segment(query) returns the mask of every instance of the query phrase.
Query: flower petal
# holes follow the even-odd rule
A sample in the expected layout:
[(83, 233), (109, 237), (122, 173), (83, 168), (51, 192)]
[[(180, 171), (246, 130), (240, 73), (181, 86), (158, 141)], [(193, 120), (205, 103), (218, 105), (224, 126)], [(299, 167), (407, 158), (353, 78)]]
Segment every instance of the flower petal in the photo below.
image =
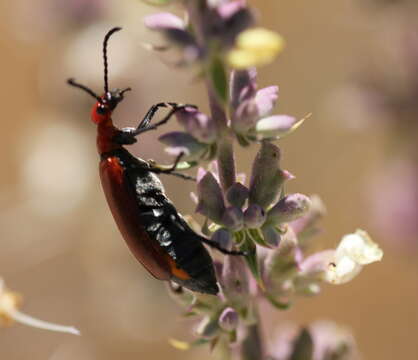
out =
[(159, 139), (161, 142), (169, 146), (166, 150), (166, 152), (172, 155), (176, 156), (182, 153), (186, 154), (182, 160), (194, 160), (198, 159), (203, 155), (207, 148), (205, 144), (198, 142), (195, 138), (188, 134), (183, 132), (171, 132), (161, 136)]
[(238, 325), (239, 320), (239, 316), (236, 310), (230, 307), (228, 307), (224, 309), (219, 317), (218, 323), (221, 328), (226, 331), (232, 331), (236, 329)]
[(296, 219), (302, 216), (308, 212), (310, 207), (311, 202), (309, 198), (305, 195), (296, 193), (297, 194), (291, 194), (284, 197), (275, 205), (269, 210), (268, 215), (268, 220), (272, 222), (277, 224), (291, 221)]
[(255, 127), (255, 131), (263, 138), (283, 137), (283, 136), (287, 135), (295, 130), (303, 123), (305, 119), (298, 120), (292, 116), (284, 115), (274, 115), (269, 117), (264, 118), (257, 122)]
[(232, 71), (230, 81), (230, 90), (231, 104), (234, 109), (238, 107), (240, 103), (251, 98), (255, 96), (257, 84), (256, 83), (257, 72), (255, 68), (243, 70), (238, 70)]
[(161, 12), (163, 13), (158, 13), (154, 14), (144, 17), (144, 23), (146, 27), (152, 30), (178, 29), (184, 30), (186, 26), (183, 20), (177, 16), (173, 14), (165, 12)]
[(346, 283), (352, 280), (356, 276), (357, 276), (362, 269), (362, 265), (358, 264), (354, 260), (347, 256), (341, 257), (339, 261), (330, 263), (325, 273), (324, 279), (329, 283), (337, 285)]
[(185, 127), (188, 133), (200, 141), (204, 143), (211, 144), (216, 140), (217, 136), (216, 124), (211, 118), (192, 107), (186, 107), (176, 112), (176, 116), (180, 124)]
[(369, 235), (365, 231), (361, 230), (357, 230), (354, 234), (349, 234), (344, 236), (341, 241), (336, 250), (336, 255), (337, 261), (347, 256), (360, 265), (364, 265), (381, 260), (383, 256), (383, 252), (376, 243), (373, 242)]
[(243, 69), (255, 66), (265, 65), (272, 62), (280, 51), (281, 52), (284, 47), (284, 39), (278, 34), (263, 28), (251, 28), (251, 29), (241, 32), (237, 38), (236, 47), (229, 52), (227, 59), (232, 68), (239, 69)]
[(265, 88), (261, 89), (256, 93), (255, 99), (256, 105), (257, 103), (258, 114), (260, 118), (264, 117), (270, 114), (276, 104), (278, 97), (278, 90), (279, 90), (278, 86), (270, 86)]

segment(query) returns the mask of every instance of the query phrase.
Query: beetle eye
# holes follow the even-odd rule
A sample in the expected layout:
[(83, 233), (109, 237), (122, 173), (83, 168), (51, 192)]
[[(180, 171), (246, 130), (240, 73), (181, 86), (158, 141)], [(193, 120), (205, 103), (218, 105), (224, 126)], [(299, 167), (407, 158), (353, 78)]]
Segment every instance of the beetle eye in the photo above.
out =
[(107, 112), (107, 107), (103, 104), (99, 103), (97, 106), (96, 111), (98, 114), (103, 115)]

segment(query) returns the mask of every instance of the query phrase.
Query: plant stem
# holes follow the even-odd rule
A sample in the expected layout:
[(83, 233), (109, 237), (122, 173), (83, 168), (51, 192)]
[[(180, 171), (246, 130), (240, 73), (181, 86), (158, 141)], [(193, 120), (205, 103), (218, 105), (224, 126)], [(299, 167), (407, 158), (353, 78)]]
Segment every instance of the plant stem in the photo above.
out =
[(218, 100), (213, 90), (209, 80), (207, 82), (209, 101), (212, 119), (216, 122), (221, 138), (218, 142), (217, 162), (219, 175), (222, 188), (225, 191), (234, 184), (236, 180), (235, 159), (232, 140), (227, 128), (227, 117), (223, 105)]
[(260, 317), (258, 313), (258, 307), (254, 302), (252, 305), (256, 321), (252, 324), (247, 327), (247, 337), (244, 341), (241, 348), (241, 360), (261, 360), (265, 358), (264, 346), (262, 341), (262, 337), (260, 325)]

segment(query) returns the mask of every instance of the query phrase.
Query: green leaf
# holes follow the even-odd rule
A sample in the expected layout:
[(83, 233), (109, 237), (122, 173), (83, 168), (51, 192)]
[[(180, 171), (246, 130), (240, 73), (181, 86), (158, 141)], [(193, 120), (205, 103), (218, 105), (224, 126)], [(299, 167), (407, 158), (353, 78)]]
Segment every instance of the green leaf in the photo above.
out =
[(210, 65), (209, 72), (210, 77), (212, 81), (213, 87), (218, 97), (222, 104), (226, 104), (228, 96), (228, 82), (225, 67), (223, 63), (220, 59), (215, 57), (212, 61)]
[(269, 301), (272, 306), (279, 310), (288, 310), (291, 306), (291, 302), (282, 302), (274, 298), (274, 296), (268, 293), (264, 293), (265, 298)]
[(181, 162), (176, 166), (176, 170), (185, 170), (189, 169), (198, 165), (198, 162), (194, 161), (185, 162), (187, 161), (183, 162)]
[(268, 248), (272, 248), (264, 239), (259, 229), (249, 229), (247, 233), (250, 238), (257, 244), (264, 247)]
[(208, 344), (211, 342), (209, 339), (200, 338), (194, 341), (190, 344), (192, 347), (196, 347)]
[(265, 287), (261, 275), (260, 268), (257, 256), (256, 247), (253, 241), (249, 238), (247, 233), (247, 235), (245, 238), (244, 242), (240, 249), (248, 254), (245, 256), (245, 260), (251, 272), (260, 288), (264, 291)]
[(305, 327), (300, 333), (297, 339), (295, 340), (292, 354), (290, 358), (290, 360), (312, 360), (313, 354), (313, 341), (311, 336), (309, 332)]

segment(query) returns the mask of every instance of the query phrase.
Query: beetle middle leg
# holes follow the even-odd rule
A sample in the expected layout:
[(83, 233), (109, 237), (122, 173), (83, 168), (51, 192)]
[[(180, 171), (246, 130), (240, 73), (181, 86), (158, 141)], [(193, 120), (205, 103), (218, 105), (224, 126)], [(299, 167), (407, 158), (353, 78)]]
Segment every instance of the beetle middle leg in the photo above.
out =
[(196, 178), (191, 176), (180, 173), (175, 171), (182, 158), (183, 158), (185, 154), (182, 151), (176, 158), (172, 166), (167, 167), (159, 166), (155, 164), (152, 164), (148, 170), (157, 174), (164, 174), (176, 176), (186, 180), (196, 181)]

